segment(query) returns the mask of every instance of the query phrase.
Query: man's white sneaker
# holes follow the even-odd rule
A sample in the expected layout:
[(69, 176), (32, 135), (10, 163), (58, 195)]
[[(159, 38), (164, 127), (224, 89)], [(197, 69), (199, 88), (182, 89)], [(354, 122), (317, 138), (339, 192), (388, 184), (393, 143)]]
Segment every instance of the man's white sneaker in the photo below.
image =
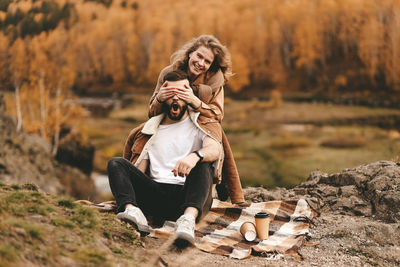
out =
[(195, 238), (194, 229), (195, 231), (195, 219), (193, 216), (189, 215), (182, 215), (176, 222), (176, 230), (175, 234), (176, 240), (176, 244), (188, 243), (192, 245), (194, 244)]
[(126, 208), (124, 212), (121, 212), (117, 214), (117, 218), (132, 224), (137, 227), (137, 228), (141, 235), (142, 236), (148, 235), (150, 232), (150, 228), (148, 225), (147, 220), (143, 213), (138, 207), (130, 206)]

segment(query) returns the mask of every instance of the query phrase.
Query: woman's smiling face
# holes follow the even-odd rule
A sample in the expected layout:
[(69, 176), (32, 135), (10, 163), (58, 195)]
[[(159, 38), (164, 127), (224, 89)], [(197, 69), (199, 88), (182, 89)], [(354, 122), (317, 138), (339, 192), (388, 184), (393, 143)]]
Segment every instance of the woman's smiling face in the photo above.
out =
[(211, 49), (207, 48), (204, 46), (200, 46), (199, 48), (190, 54), (189, 55), (189, 59), (188, 66), (190, 74), (194, 76), (198, 76), (206, 72), (210, 67), (213, 62), (214, 58), (214, 55)]

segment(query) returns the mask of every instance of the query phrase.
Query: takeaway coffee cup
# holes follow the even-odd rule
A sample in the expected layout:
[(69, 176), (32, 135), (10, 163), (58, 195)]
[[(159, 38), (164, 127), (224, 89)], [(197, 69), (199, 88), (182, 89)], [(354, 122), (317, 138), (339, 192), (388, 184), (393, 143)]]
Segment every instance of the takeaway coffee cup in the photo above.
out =
[(254, 224), (255, 223), (249, 222), (245, 222), (241, 225), (240, 230), (240, 232), (244, 237), (247, 241), (251, 241), (255, 240), (256, 236), (256, 228)]
[(256, 229), (257, 235), (261, 240), (268, 239), (269, 234), (269, 230), (270, 216), (267, 212), (260, 212), (255, 215), (255, 216)]

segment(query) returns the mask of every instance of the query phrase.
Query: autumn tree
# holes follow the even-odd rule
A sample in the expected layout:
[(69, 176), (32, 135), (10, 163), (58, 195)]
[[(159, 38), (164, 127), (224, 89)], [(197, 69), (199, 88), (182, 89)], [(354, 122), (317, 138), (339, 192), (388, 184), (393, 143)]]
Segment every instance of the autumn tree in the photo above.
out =
[[(65, 50), (60, 51), (63, 57), (73, 58), (74, 66), (72, 73), (74, 87), (83, 91), (104, 87), (117, 88), (133, 85), (153, 87), (161, 69), (169, 64), (171, 54), (189, 40), (201, 34), (213, 34), (231, 50), (234, 76), (228, 84), (228, 88), (236, 92), (249, 87), (261, 88), (269, 91), (273, 89), (286, 90), (323, 90), (327, 88), (334, 93), (338, 88), (357, 91), (357, 84), (363, 83), (363, 90), (400, 90), (399, 65), (399, 30), (400, 2), (396, 0), (271, 0), (267, 1), (247, 0), (232, 0), (228, 2), (220, 0), (188, 1), (152, 0), (75, 1), (71, 3), (65, 0), (21, 1), (8, 1), (0, 8), (1, 51), (7, 51), (6, 59), (0, 66), (4, 80), (14, 87), (24, 80), (18, 70), (9, 80), (4, 73), (12, 73), (18, 63), (9, 64), (22, 42), (28, 48), (42, 32), (55, 36), (59, 32), (71, 39), (66, 46), (63, 38), (51, 42), (56, 46), (59, 41)], [(41, 71), (35, 71), (36, 78), (29, 79), (41, 79)], [(348, 81), (352, 81), (353, 88), (348, 88)], [(43, 80), (50, 79), (44, 73)]]
[(15, 40), (9, 51), (10, 55), (10, 62), (9, 67), (12, 78), (12, 82), (15, 89), (16, 106), (17, 116), (17, 131), (20, 131), (22, 127), (23, 121), (22, 115), (21, 106), (20, 92), (21, 86), (27, 77), (28, 65), (27, 59), (28, 59), (25, 46), (25, 41), (19, 38)]

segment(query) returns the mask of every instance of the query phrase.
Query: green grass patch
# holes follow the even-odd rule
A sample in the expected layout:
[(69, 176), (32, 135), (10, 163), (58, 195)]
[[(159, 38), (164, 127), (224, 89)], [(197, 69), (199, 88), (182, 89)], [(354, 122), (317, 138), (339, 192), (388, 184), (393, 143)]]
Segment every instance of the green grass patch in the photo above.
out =
[(70, 199), (62, 199), (58, 201), (58, 205), (64, 207), (71, 209), (75, 208), (76, 206), (77, 208), (77, 204), (72, 200)]
[(13, 262), (17, 260), (18, 256), (16, 248), (13, 245), (9, 244), (3, 244), (1, 245), (0, 246), (0, 263), (4, 260), (7, 262)]
[(55, 211), (53, 207), (48, 205), (34, 205), (32, 206), (28, 206), (25, 208), (28, 213), (35, 214), (39, 214), (45, 216), (50, 215), (48, 214)]
[(78, 251), (75, 254), (75, 258), (83, 263), (88, 264), (96, 264), (94, 265), (102, 264), (106, 263), (107, 259), (105, 255), (103, 254), (106, 254), (95, 250), (87, 250), (83, 249)]
[(41, 229), (41, 226), (31, 222), (21, 221), (22, 220), (17, 220), (12, 223), (13, 226), (25, 229), (25, 230), (33, 239), (37, 239), (38, 240), (43, 241), (44, 231), (42, 227)]
[(37, 192), (18, 191), (16, 192), (11, 192), (7, 194), (2, 198), (0, 198), (0, 213), (8, 212), (15, 216), (19, 217), (24, 216), (30, 213), (45, 215), (47, 215), (54, 210), (51, 207), (43, 203), (44, 197), (41, 193)]
[(89, 208), (81, 207), (79, 207), (75, 212), (74, 210), (74, 214), (72, 217), (72, 221), (76, 222), (80, 227), (87, 228), (95, 228), (97, 225), (98, 221), (94, 210)]
[(6, 196), (5, 200), (7, 204), (27, 202), (33, 202), (38, 204), (42, 204), (43, 202), (43, 196), (41, 193), (37, 192), (27, 192), (17, 191), (19, 192), (14, 192)]
[(28, 194), (25, 192), (15, 192), (13, 193), (12, 193), (7, 196), (6, 195), (5, 202), (8, 204), (14, 203), (27, 202), (29, 199)]
[(12, 189), (16, 190), (20, 190), (21, 189), (20, 185), (16, 184), (12, 184), (11, 187)]
[(75, 228), (75, 224), (72, 222), (68, 220), (61, 217), (58, 217), (51, 219), (51, 224), (58, 227), (62, 227), (70, 229), (74, 229)]
[(122, 255), (124, 253), (122, 249), (114, 247), (112, 247), (110, 248), (113, 253)]

